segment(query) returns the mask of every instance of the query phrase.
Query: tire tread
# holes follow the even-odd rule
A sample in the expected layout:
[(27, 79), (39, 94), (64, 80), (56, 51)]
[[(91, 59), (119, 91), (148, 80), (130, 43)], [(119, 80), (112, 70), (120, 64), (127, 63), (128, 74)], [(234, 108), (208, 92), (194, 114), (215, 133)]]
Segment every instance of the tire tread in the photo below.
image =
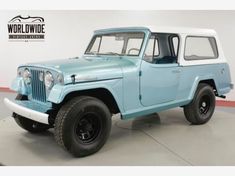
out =
[(75, 105), (76, 104), (90, 97), (84, 96), (79, 96), (81, 97), (77, 97), (69, 101), (63, 106), (61, 108), (59, 111), (55, 120), (55, 134), (54, 132), (55, 139), (58, 144), (59, 145), (64, 148), (64, 149), (69, 150), (65, 145), (63, 141), (63, 125), (66, 118), (67, 117), (68, 117), (67, 115), (70, 111)]

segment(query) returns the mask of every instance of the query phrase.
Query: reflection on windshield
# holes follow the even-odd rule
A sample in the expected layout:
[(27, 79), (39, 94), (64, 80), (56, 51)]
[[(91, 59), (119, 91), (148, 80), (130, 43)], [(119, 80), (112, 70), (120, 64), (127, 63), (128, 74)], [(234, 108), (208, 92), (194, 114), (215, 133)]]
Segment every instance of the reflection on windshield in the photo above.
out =
[(85, 53), (85, 54), (96, 55), (108, 55), (127, 56), (138, 56), (140, 53), (142, 45), (144, 38), (144, 33), (142, 32), (123, 32), (121, 33), (115, 33), (99, 35), (94, 36)]

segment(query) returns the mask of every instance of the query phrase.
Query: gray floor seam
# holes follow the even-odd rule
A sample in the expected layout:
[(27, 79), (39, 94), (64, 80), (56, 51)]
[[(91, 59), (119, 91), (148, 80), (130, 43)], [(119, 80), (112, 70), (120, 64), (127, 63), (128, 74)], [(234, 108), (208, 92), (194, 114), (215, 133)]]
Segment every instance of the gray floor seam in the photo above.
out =
[(153, 140), (157, 143), (165, 148), (171, 153), (179, 158), (191, 166), (194, 166), (191, 162), (187, 160), (177, 153), (172, 150), (166, 145), (162, 143), (152, 136), (146, 132), (142, 130), (139, 130), (142, 132)]
[(194, 166), (192, 163), (187, 160), (177, 153), (172, 150), (166, 145), (160, 142), (152, 136), (146, 132), (140, 129), (131, 129), (123, 127), (118, 126), (118, 120), (114, 125), (119, 128), (126, 130), (133, 130), (138, 131), (143, 133), (150, 138), (163, 147), (168, 151), (185, 162), (186, 163), (190, 165), (190, 166)]

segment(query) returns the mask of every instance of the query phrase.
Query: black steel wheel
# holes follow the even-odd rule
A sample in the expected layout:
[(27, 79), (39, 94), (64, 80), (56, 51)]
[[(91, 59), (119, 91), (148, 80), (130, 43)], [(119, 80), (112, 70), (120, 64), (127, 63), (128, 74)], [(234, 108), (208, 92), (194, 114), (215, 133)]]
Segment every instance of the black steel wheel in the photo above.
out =
[(199, 111), (202, 116), (206, 115), (208, 112), (211, 106), (210, 105), (211, 97), (207, 95), (203, 95), (205, 96), (202, 96), (199, 102)]
[(94, 113), (86, 113), (88, 114), (83, 114), (85, 115), (79, 118), (78, 117), (78, 121), (75, 128), (75, 133), (77, 136), (78, 140), (82, 143), (86, 144), (90, 143), (96, 139), (96, 138), (100, 133), (101, 129), (101, 125), (102, 121), (101, 121), (100, 117), (99, 117)]

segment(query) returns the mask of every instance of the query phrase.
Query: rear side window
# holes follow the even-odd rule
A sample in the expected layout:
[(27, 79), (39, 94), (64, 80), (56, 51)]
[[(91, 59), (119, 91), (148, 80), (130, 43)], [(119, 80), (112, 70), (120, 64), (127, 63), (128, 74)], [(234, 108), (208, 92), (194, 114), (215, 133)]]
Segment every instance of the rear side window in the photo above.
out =
[(195, 60), (210, 59), (214, 59), (218, 58), (218, 53), (216, 41), (214, 37), (203, 37), (191, 36), (186, 38), (185, 51), (184, 56), (186, 61), (187, 60)]

